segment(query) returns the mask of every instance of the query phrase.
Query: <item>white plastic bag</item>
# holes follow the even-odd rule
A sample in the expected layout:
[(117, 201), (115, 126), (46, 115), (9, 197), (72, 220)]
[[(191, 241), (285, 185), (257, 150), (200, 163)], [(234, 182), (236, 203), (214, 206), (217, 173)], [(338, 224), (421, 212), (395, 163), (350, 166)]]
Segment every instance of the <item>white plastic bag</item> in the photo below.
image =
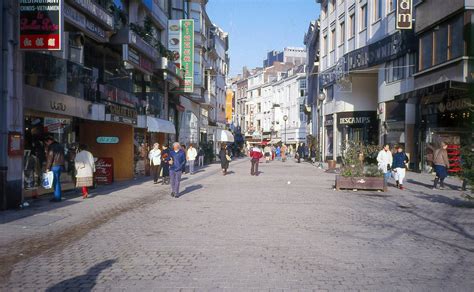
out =
[(42, 184), (43, 188), (47, 189), (51, 189), (53, 186), (53, 182), (54, 176), (52, 171), (47, 171), (49, 172), (44, 173), (42, 179)]

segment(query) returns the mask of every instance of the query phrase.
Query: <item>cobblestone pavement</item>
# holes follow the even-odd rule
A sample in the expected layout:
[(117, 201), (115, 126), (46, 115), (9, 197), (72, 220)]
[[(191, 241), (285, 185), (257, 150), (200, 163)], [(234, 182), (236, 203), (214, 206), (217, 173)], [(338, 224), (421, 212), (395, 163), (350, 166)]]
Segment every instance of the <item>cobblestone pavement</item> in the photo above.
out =
[[(182, 185), (183, 193), (179, 199), (170, 198), (168, 188), (143, 181), (102, 192), (110, 193), (84, 201), (73, 197), (51, 209), (40, 207), (31, 211), (8, 211), (0, 217), (0, 264), (6, 277), (0, 284), (1, 291), (61, 291), (65, 290), (158, 291), (227, 290), (231, 291), (360, 290), (472, 291), (474, 284), (474, 204), (465, 201), (458, 190), (434, 191), (428, 188), (431, 176), (410, 173), (405, 192), (390, 188), (388, 193), (341, 191), (333, 191), (334, 176), (306, 163), (274, 162), (260, 165), (261, 175), (255, 178), (249, 175), (249, 161), (244, 159), (231, 163), (231, 173), (223, 178), (216, 164), (193, 176), (186, 175)], [(448, 180), (453, 186), (460, 182)]]

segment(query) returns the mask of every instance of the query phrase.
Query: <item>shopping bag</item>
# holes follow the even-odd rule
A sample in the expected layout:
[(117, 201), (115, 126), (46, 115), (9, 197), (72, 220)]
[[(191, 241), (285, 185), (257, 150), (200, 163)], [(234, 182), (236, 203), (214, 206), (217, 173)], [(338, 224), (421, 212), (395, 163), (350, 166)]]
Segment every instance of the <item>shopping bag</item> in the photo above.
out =
[(226, 155), (227, 162), (228, 160), (229, 162), (233, 160), (232, 159), (229, 155)]
[(53, 186), (53, 182), (54, 176), (52, 171), (47, 171), (49, 172), (44, 173), (42, 179), (42, 184), (43, 188), (47, 189), (51, 189)]

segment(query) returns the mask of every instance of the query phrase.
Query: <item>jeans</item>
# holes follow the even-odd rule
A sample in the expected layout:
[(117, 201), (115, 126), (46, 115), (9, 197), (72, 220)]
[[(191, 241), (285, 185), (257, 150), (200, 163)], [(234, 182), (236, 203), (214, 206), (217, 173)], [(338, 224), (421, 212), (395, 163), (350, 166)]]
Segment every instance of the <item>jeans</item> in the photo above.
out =
[(60, 178), (62, 170), (62, 166), (54, 166), (50, 169), (53, 173), (54, 177), (53, 181), (54, 195), (54, 199), (57, 200), (61, 200), (61, 195), (62, 195)]
[(182, 174), (182, 171), (178, 171), (170, 170), (170, 180), (171, 188), (172, 192), (176, 195), (180, 194), (179, 193), (180, 182)]
[(259, 159), (251, 159), (251, 175), (258, 175), (258, 171)]
[(195, 160), (191, 160), (187, 161), (189, 162), (189, 173), (192, 174), (194, 173)]
[(199, 156), (198, 159), (198, 166), (200, 167), (204, 166), (204, 156)]
[(384, 183), (387, 187), (388, 181), (389, 180), (391, 176), (391, 172), (389, 171), (385, 173), (384, 174)]

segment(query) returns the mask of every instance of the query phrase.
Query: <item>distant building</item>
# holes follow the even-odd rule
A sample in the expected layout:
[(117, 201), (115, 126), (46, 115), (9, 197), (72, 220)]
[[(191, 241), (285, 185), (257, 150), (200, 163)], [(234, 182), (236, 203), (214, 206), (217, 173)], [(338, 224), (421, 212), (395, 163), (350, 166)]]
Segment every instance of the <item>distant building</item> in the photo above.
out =
[(276, 62), (287, 63), (291, 63), (295, 65), (300, 65), (305, 63), (306, 59), (306, 52), (305, 48), (291, 47), (286, 47), (282, 52), (273, 50), (267, 53), (267, 59), (264, 60), (263, 63), (264, 68), (272, 66)]

